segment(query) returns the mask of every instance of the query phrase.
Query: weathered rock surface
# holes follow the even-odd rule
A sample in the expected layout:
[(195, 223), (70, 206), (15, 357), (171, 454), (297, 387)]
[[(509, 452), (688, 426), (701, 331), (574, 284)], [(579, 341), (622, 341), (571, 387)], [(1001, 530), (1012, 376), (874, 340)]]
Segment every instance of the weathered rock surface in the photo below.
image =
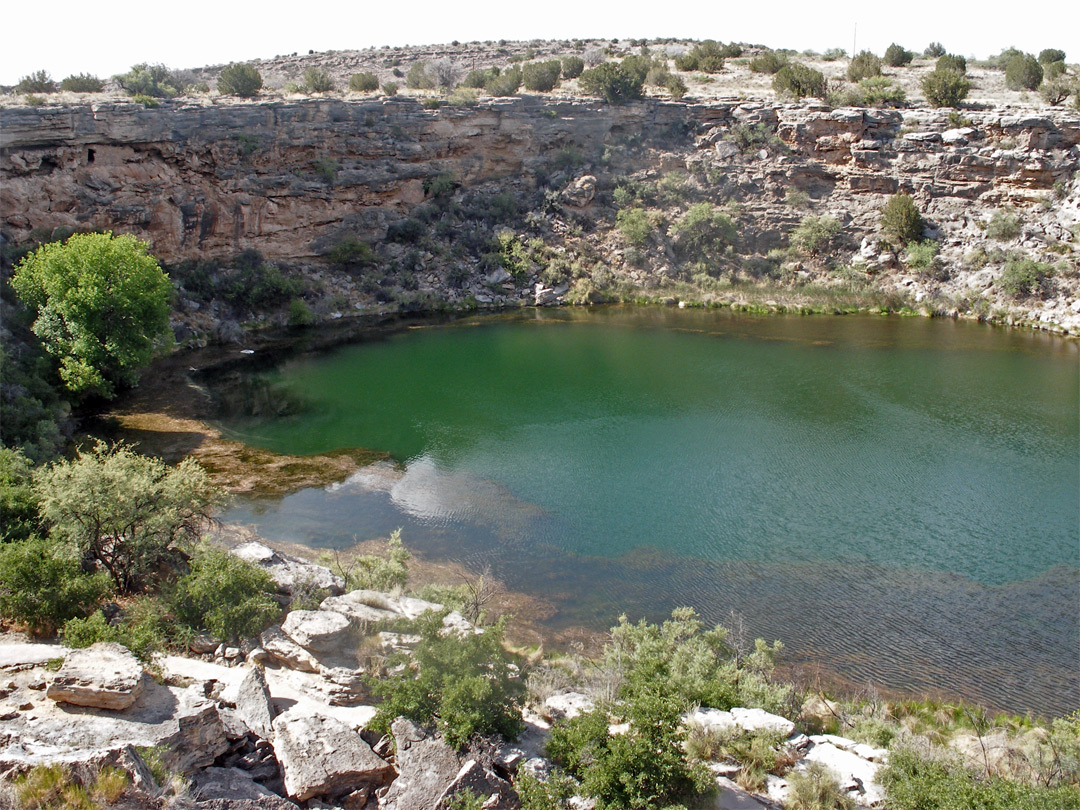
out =
[(251, 776), (245, 771), (235, 768), (210, 767), (200, 772), (193, 778), (191, 792), (200, 810), (297, 810), (296, 804), (279, 796), (252, 780)]
[(771, 731), (786, 737), (794, 731), (794, 723), (787, 719), (760, 709), (731, 708), (731, 716), (735, 723), (744, 730), (749, 732), (756, 731)]
[(347, 617), (334, 611), (321, 610), (317, 611), (301, 610), (294, 610), (287, 615), (281, 627), (282, 632), (302, 647), (310, 651), (333, 652), (340, 648), (350, 631), (351, 623)]
[(309, 715), (289, 711), (274, 719), (274, 749), (283, 772), (285, 787), (290, 797), (297, 801), (304, 801), (318, 796), (335, 797), (344, 795), (365, 787), (379, 787), (393, 778), (393, 767), (376, 755), (358, 733), (339, 721), (320, 715)]
[(272, 704), (269, 690), (263, 670), (256, 666), (249, 668), (239, 685), (236, 700), (236, 714), (252, 733), (266, 740), (272, 739), (273, 733), (272, 723), (276, 713)]
[(63, 664), (48, 687), (46, 695), (54, 701), (93, 708), (117, 710), (123, 710), (133, 705), (143, 691), (144, 671), (142, 664), (124, 646), (111, 642), (100, 642), (87, 648), (73, 651), (66, 656)]
[(235, 547), (231, 553), (240, 558), (264, 568), (273, 577), (281, 592), (291, 595), (300, 587), (326, 590), (335, 596), (344, 592), (344, 580), (326, 568), (276, 551), (256, 541), (250, 541)]
[(590, 712), (595, 706), (594, 701), (585, 694), (577, 692), (567, 692), (548, 697), (545, 701), (545, 707), (552, 719), (572, 719), (580, 714)]
[(69, 650), (61, 645), (30, 643), (0, 643), (0, 670), (16, 671), (39, 666), (57, 658), (65, 657)]
[(260, 642), (263, 648), (269, 656), (285, 666), (299, 671), (315, 673), (319, 671), (319, 662), (314, 656), (282, 632), (281, 628), (273, 627), (261, 633)]

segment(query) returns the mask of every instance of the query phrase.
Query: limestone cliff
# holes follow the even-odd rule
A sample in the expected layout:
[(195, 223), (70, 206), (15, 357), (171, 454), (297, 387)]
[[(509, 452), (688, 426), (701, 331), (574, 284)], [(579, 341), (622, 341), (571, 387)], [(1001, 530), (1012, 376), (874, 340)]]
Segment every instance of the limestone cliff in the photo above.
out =
[[(386, 243), (388, 231), (430, 200), (437, 178), (451, 178), (455, 193), (512, 191), (533, 211), (509, 224), (524, 237), (535, 236), (558, 254), (583, 252), (638, 289), (656, 288), (680, 276), (662, 232), (691, 198), (727, 203), (739, 225), (738, 257), (764, 262), (807, 214), (832, 216), (843, 224), (847, 257), (877, 283), (935, 311), (990, 312), (1073, 332), (1080, 328), (1076, 253), (1080, 218), (1080, 115), (1058, 109), (969, 111), (959, 127), (941, 110), (831, 109), (823, 105), (728, 101), (694, 104), (649, 100), (620, 107), (586, 99), (525, 97), (430, 109), (407, 98), (238, 102), (178, 101), (155, 107), (113, 102), (71, 107), (5, 108), (0, 111), (0, 229), (6, 241), (20, 243), (68, 228), (128, 231), (148, 240), (163, 262), (213, 258), (224, 260), (248, 248), (314, 276), (340, 299), (331, 308), (362, 305), (365, 292), (355, 275), (329, 267), (326, 256), (346, 238), (374, 244), (382, 265), (401, 259), (402, 245)], [(536, 262), (512, 279), (492, 274), (480, 250), (449, 250), (460, 234), (447, 227), (443, 252), (426, 247), (415, 260), (419, 288), (451, 302), (533, 302), (542, 269)], [(878, 249), (881, 205), (897, 190), (912, 193), (940, 245), (944, 273), (930, 278), (909, 271), (888, 248)], [(646, 251), (628, 251), (615, 229), (611, 190), (628, 178), (659, 180), (671, 174), (691, 194), (656, 203), (659, 235)], [(1052, 284), (1025, 301), (1005, 296), (995, 287), (1006, 254), (1029, 257), (1057, 267)], [(988, 243), (985, 228), (995, 211), (1012, 210), (1018, 231)], [(813, 263), (788, 262), (787, 285), (831, 278)], [(565, 289), (556, 290), (536, 300), (559, 301)], [(983, 261), (964, 260), (986, 243)]]

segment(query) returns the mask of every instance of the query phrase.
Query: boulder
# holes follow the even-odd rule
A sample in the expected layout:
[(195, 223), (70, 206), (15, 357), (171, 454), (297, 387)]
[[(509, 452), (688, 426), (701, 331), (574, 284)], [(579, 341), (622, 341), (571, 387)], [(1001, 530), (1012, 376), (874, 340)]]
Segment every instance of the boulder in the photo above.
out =
[(247, 772), (236, 768), (210, 767), (193, 776), (191, 791), (200, 810), (297, 810), (296, 804), (275, 794), (253, 780)]
[(722, 732), (735, 727), (737, 725), (731, 712), (705, 707), (700, 707), (687, 714), (685, 719), (689, 722), (696, 724), (708, 731)]
[(317, 673), (319, 669), (319, 663), (311, 654), (283, 633), (279, 627), (273, 627), (261, 633), (260, 642), (262, 647), (269, 656), (287, 668), (303, 672)]
[(570, 206), (581, 208), (587, 207), (595, 198), (597, 186), (597, 177), (590, 175), (584, 175), (571, 183), (562, 193), (563, 200)]
[(437, 808), (448, 807), (455, 796), (468, 790), (482, 799), (485, 810), (517, 810), (519, 803), (515, 792), (509, 783), (474, 759), (470, 759), (462, 765), (455, 777), (445, 789), (436, 804)]
[(347, 617), (338, 612), (325, 610), (312, 611), (308, 610), (296, 610), (289, 613), (281, 627), (282, 632), (303, 648), (314, 651), (331, 652), (339, 649), (349, 633), (351, 623)]
[(444, 605), (413, 597), (403, 596), (396, 600), (396, 606), (399, 612), (409, 619), (414, 619), (427, 612), (434, 611), (440, 611), (444, 609)]
[(456, 780), (461, 770), (461, 764), (455, 752), (439, 737), (405, 718), (398, 718), (391, 725), (396, 744), (398, 777), (392, 784), (380, 803), (380, 810), (435, 810), (450, 784)]
[(794, 731), (795, 726), (793, 722), (777, 715), (772, 714), (761, 709), (731, 708), (731, 714), (734, 722), (744, 730), (749, 732), (763, 730), (777, 733), (786, 738)]
[(855, 797), (860, 804), (871, 805), (881, 802), (884, 798), (883, 790), (876, 780), (880, 765), (862, 758), (854, 752), (843, 750), (830, 743), (817, 743), (810, 746), (801, 763), (820, 762), (834, 772), (842, 784), (855, 784), (858, 788), (858, 793)]
[(127, 709), (137, 700), (143, 689), (144, 670), (142, 664), (122, 645), (111, 642), (100, 642), (87, 648), (73, 651), (66, 657), (63, 664), (48, 687), (46, 695), (55, 701), (92, 708), (119, 710)]
[[(370, 624), (404, 618), (401, 614), (391, 608), (388, 600), (384, 597), (380, 599), (375, 599), (370, 595), (376, 592), (358, 590), (340, 596), (328, 597), (320, 605), (320, 611), (331, 611), (342, 615), (363, 628)], [(385, 603), (386, 607), (378, 606), (380, 602)]]
[(545, 706), (550, 716), (554, 719), (572, 719), (580, 714), (592, 711), (595, 705), (591, 698), (579, 692), (568, 692), (560, 694), (553, 695), (546, 699)]
[(236, 713), (239, 718), (254, 735), (266, 740), (272, 739), (273, 733), (272, 723), (275, 714), (264, 672), (260, 667), (251, 667), (240, 682), (236, 699)]
[(393, 778), (394, 767), (377, 756), (359, 734), (340, 721), (321, 715), (286, 712), (274, 719), (274, 749), (283, 773), (286, 791), (293, 800), (303, 802), (317, 796), (334, 798), (351, 793), (365, 786), (379, 787)]
[(338, 595), (344, 592), (344, 580), (331, 572), (328, 568), (310, 563), (278, 552), (259, 542), (251, 541), (242, 544), (232, 549), (231, 553), (266, 570), (274, 579), (280, 591), (292, 596), (297, 590), (310, 588), (325, 589), (333, 595)]

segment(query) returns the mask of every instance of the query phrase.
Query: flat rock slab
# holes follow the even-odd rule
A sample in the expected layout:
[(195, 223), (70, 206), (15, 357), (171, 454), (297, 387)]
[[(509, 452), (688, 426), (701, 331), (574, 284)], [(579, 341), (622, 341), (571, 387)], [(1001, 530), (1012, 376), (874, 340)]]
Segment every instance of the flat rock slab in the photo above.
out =
[(342, 614), (334, 611), (320, 610), (316, 611), (296, 610), (289, 613), (282, 625), (282, 632), (303, 648), (321, 652), (331, 652), (339, 648), (346, 638), (351, 627), (351, 621)]
[(251, 541), (240, 545), (232, 549), (231, 553), (266, 570), (273, 578), (281, 591), (290, 594), (303, 587), (311, 587), (325, 589), (336, 595), (344, 592), (344, 580), (325, 567), (309, 563), (294, 557), (277, 552), (262, 543)]
[(717, 791), (706, 806), (708, 810), (763, 810), (777, 806), (766, 798), (756, 796), (742, 789), (730, 779), (722, 776), (717, 778)]
[(440, 738), (407, 719), (399, 718), (390, 725), (396, 742), (398, 776), (380, 803), (381, 810), (434, 810), (450, 784), (457, 778), (461, 770), (461, 764), (455, 752)]
[(260, 639), (261, 646), (272, 658), (282, 665), (295, 670), (303, 672), (317, 673), (320, 666), (318, 660), (310, 653), (282, 632), (280, 627), (272, 627), (262, 633)]
[(404, 618), (403, 614), (388, 608), (372, 605), (372, 601), (380, 601), (389, 605), (388, 599), (374, 600), (366, 595), (373, 592), (364, 591), (357, 591), (336, 597), (327, 597), (320, 605), (320, 611), (331, 611), (342, 615), (360, 625), (372, 624), (385, 621), (391, 621)]
[(290, 710), (274, 719), (274, 750), (282, 769), (286, 791), (293, 800), (303, 802), (317, 796), (334, 797), (345, 795), (365, 786), (380, 786), (390, 781), (394, 774), (394, 767), (376, 755), (359, 734), (340, 721), (320, 715), (303, 715)]
[(731, 712), (707, 707), (701, 707), (694, 710), (686, 715), (686, 720), (696, 724), (709, 731), (723, 732), (736, 727), (736, 722)]
[(56, 659), (66, 657), (70, 650), (59, 645), (31, 643), (0, 643), (0, 669), (11, 670), (19, 670), (42, 665)]
[(731, 715), (735, 723), (744, 730), (749, 732), (762, 730), (775, 732), (786, 738), (794, 731), (795, 726), (793, 722), (777, 715), (769, 713), (761, 709), (731, 708)]
[(593, 710), (595, 706), (593, 700), (583, 693), (575, 692), (568, 692), (548, 697), (545, 702), (545, 707), (552, 719), (572, 719), (583, 713), (587, 713)]
[(47, 696), (55, 701), (92, 708), (116, 710), (126, 709), (135, 703), (142, 691), (144, 671), (141, 663), (124, 646), (111, 642), (100, 642), (87, 648), (73, 651), (66, 657), (63, 664), (48, 687)]
[(882, 801), (884, 797), (883, 790), (876, 780), (879, 764), (869, 761), (850, 751), (846, 751), (828, 743), (812, 744), (797, 768), (808, 762), (820, 762), (834, 772), (843, 785), (854, 781), (862, 786), (861, 794), (853, 796), (861, 804), (872, 805)]
[(192, 781), (192, 793), (200, 810), (238, 810), (249, 807), (261, 810), (297, 810), (296, 804), (275, 794), (253, 780), (247, 772), (234, 768), (210, 767), (195, 775)]

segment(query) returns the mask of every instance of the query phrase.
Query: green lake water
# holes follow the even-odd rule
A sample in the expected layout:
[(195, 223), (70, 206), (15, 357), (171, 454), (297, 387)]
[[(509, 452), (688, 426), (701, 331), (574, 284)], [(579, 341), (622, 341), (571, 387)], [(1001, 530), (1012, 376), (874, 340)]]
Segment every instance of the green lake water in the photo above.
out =
[(402, 528), (406, 544), (427, 555), (491, 569), (512, 588), (544, 596), (558, 605), (549, 625), (608, 628), (622, 612), (657, 620), (679, 604), (693, 605), (711, 622), (741, 611), (752, 633), (785, 641), (791, 661), (883, 687), (964, 696), (999, 708), (1057, 713), (1080, 707), (1080, 366), (1077, 343), (1044, 335), (940, 320), (888, 317), (749, 317), (714, 311), (614, 307), (595, 311), (549, 310), (402, 325), (324, 353), (297, 352), (271, 366), (255, 355), (243, 370), (207, 378), (220, 406), (220, 426), (234, 438), (283, 453), (306, 454), (355, 445), (389, 452), (398, 464), (371, 467), (342, 484), (271, 500), (239, 500), (224, 518), (254, 524), (265, 537), (336, 548)]

